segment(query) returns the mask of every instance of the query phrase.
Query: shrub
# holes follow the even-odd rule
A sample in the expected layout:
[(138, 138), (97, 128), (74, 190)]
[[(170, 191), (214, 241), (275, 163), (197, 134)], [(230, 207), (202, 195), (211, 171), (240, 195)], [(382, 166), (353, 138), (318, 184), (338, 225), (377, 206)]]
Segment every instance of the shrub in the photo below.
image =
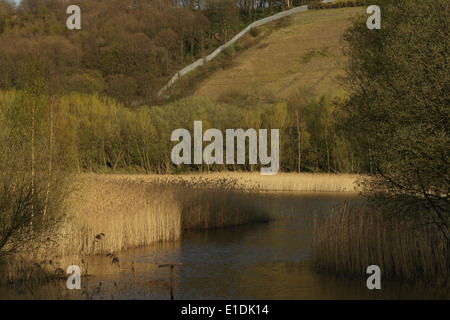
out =
[(258, 28), (251, 28), (249, 32), (252, 37), (254, 37), (254, 38), (259, 36), (260, 32)]

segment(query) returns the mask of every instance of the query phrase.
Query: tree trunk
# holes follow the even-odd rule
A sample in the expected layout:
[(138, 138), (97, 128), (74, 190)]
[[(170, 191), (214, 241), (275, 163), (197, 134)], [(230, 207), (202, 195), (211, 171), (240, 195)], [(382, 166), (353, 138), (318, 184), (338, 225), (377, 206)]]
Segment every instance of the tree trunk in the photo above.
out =
[(180, 70), (183, 66), (183, 50), (184, 46), (183, 44), (183, 40), (181, 40), (180, 43)]
[(50, 97), (50, 123), (49, 144), (49, 151), (48, 178), (46, 194), (44, 209), (43, 215), (45, 216), (47, 212), (48, 206), (49, 196), (51, 187), (52, 173), (52, 162), (53, 140), (53, 112), (54, 100), (54, 96)]
[(201, 49), (202, 59), (205, 59), (205, 45), (204, 32), (202, 32), (201, 41)]
[(191, 41), (190, 45), (191, 55), (192, 63), (196, 62), (195, 61), (194, 52), (194, 37), (193, 35)]
[(31, 212), (30, 227), (32, 227), (33, 220), (34, 216), (34, 207), (35, 185), (35, 132), (36, 128), (35, 121), (35, 114), (36, 108), (35, 101), (37, 101), (37, 99), (33, 99), (32, 103), (31, 112), (32, 110), (31, 133), (31, 197), (32, 201), (31, 206)]
[(105, 170), (107, 169), (106, 155), (105, 150), (105, 142), (103, 138), (102, 143), (102, 153), (103, 159)]
[(330, 170), (330, 163), (329, 150), (328, 139), (326, 139), (326, 144), (327, 160), (327, 171), (329, 174)]
[(298, 112), (296, 110), (296, 116), (297, 130), (298, 140), (297, 138), (298, 156), (298, 171), (300, 174), (301, 170), (301, 133), (300, 129), (298, 116)]

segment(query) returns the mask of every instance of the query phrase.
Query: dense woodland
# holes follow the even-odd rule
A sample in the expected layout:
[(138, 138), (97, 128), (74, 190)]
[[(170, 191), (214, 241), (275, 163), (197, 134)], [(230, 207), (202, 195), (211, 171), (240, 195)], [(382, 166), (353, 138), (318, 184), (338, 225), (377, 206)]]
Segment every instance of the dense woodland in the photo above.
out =
[[(242, 165), (230, 166), (226, 165), (198, 166), (174, 166), (170, 160), (171, 150), (175, 143), (170, 140), (171, 132), (178, 128), (185, 128), (193, 132), (194, 120), (203, 120), (203, 129), (216, 128), (224, 132), (228, 128), (280, 129), (280, 164), (283, 171), (304, 171), (350, 172), (365, 169), (346, 140), (338, 134), (329, 117), (334, 105), (326, 98), (313, 99), (299, 108), (295, 97), (288, 102), (259, 103), (250, 108), (246, 105), (240, 106), (224, 102), (211, 100), (204, 98), (187, 98), (163, 106), (143, 107), (131, 110), (119, 104), (112, 98), (89, 95), (74, 92), (62, 97), (54, 98), (52, 114), (54, 130), (50, 132), (48, 121), (50, 111), (47, 104), (37, 105), (35, 121), (43, 125), (38, 127), (42, 145), (48, 143), (49, 135), (52, 134), (54, 143), (59, 143), (60, 156), (64, 158), (68, 167), (82, 171), (106, 172), (116, 170), (133, 172), (160, 173), (219, 170), (259, 170), (257, 166)], [(27, 99), (21, 91), (12, 90), (0, 94), (0, 108), (4, 134), (9, 135), (10, 131), (20, 126), (23, 134), (19, 139), (23, 144), (30, 143), (31, 117), (31, 107), (26, 110), (22, 110), (23, 101)]]
[(54, 87), (61, 92), (72, 91), (106, 94), (129, 106), (155, 104), (156, 93), (179, 69), (206, 55), (233, 37), (236, 33), (255, 20), (299, 4), (307, 4), (307, 0), (238, 0), (173, 1), (169, 0), (122, 0), (104, 1), (82, 0), (71, 3), (80, 6), (82, 13), (82, 30), (67, 30), (66, 25), (68, 2), (61, 0), (24, 0), (17, 6), (8, 0), (0, 0), (0, 72), (2, 76), (0, 80), (0, 89), (22, 88), (25, 69), (24, 59), (32, 53), (46, 59), (47, 65), (46, 70), (49, 74)]
[[(52, 119), (64, 123), (61, 134), (52, 133), (54, 144), (61, 136), (66, 136), (62, 145), (66, 158), (70, 160), (66, 165), (79, 171), (102, 171), (119, 170), (162, 173), (219, 170), (258, 170), (257, 166), (174, 166), (170, 160), (170, 151), (174, 144), (170, 140), (171, 132), (177, 128), (192, 128), (194, 120), (203, 120), (205, 131), (208, 127), (223, 130), (229, 128), (280, 129), (281, 155), (280, 168), (284, 171), (366, 172), (371, 169), (367, 155), (352, 148), (333, 123), (334, 98), (305, 96), (300, 92), (286, 101), (276, 101), (271, 96), (231, 95), (218, 101), (188, 97), (168, 104), (156, 100), (155, 94), (177, 70), (210, 52), (227, 41), (237, 32), (254, 20), (308, 1), (205, 1), (201, 2), (141, 1), (116, 0), (107, 2), (82, 0), (77, 2), (82, 10), (82, 30), (69, 30), (65, 27), (67, 2), (57, 0), (24, 0), (17, 7), (5, 0), (0, 0), (0, 90), (0, 110), (5, 116), (5, 122), (11, 113), (23, 109), (23, 117), (31, 117), (31, 107), (23, 104), (23, 96), (29, 95), (25, 89), (33, 84), (29, 73), (38, 65), (44, 82), (42, 92), (48, 101), (39, 106), (43, 111), (35, 116), (35, 121), (49, 122), (49, 99), (54, 104)], [(26, 132), (33, 125), (24, 119), (19, 122)], [(46, 140), (50, 134), (47, 124), (42, 135)], [(3, 129), (7, 131), (9, 124), (4, 124)]]

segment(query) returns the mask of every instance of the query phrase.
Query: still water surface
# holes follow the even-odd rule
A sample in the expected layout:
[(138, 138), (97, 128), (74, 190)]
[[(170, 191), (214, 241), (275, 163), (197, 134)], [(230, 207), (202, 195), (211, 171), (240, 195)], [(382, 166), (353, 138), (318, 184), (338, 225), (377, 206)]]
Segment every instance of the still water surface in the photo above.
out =
[[(357, 195), (329, 193), (280, 193), (271, 195), (270, 209), (275, 219), (267, 223), (258, 223), (220, 229), (184, 232), (181, 241), (170, 243), (162, 243), (149, 247), (129, 250), (120, 254), (121, 271), (112, 269), (110, 273), (104, 272), (103, 276), (93, 277), (90, 281), (95, 288), (97, 282), (102, 282), (101, 291), (105, 290), (104, 298), (108, 298), (108, 293), (112, 292), (113, 298), (132, 299), (148, 298), (153, 299), (169, 299), (169, 270), (157, 268), (159, 264), (175, 262), (184, 264), (174, 270), (175, 299), (374, 299), (441, 299), (449, 296), (432, 288), (423, 288), (410, 284), (383, 281), (381, 290), (372, 291), (366, 288), (365, 277), (357, 280), (337, 279), (332, 276), (315, 273), (309, 270), (308, 261), (310, 254), (312, 229), (314, 212), (331, 210), (332, 206)], [(105, 262), (97, 262), (96, 267), (104, 269)]]
[[(314, 212), (320, 210), (325, 211), (330, 210), (332, 206), (356, 195), (329, 193), (280, 193), (271, 195), (270, 208), (275, 220), (265, 223), (257, 223), (214, 230), (188, 231), (184, 233), (180, 241), (155, 244), (144, 248), (131, 249), (118, 253), (120, 264), (112, 264), (110, 259), (104, 256), (95, 258), (91, 263), (90, 272), (94, 275), (82, 280), (82, 290), (61, 290), (61, 296), (70, 299), (77, 299), (89, 297), (95, 299), (169, 299), (169, 269), (157, 267), (161, 264), (176, 262), (183, 265), (174, 269), (175, 299), (228, 299), (281, 299), (286, 300), (309, 299), (449, 299), (448, 293), (432, 288), (427, 288), (413, 284), (382, 281), (382, 290), (369, 290), (366, 286), (365, 270), (361, 270), (364, 277), (355, 280), (339, 279), (331, 275), (317, 274), (308, 268), (308, 259), (310, 255), (312, 227)], [(48, 298), (43, 287), (42, 293), (37, 298)]]

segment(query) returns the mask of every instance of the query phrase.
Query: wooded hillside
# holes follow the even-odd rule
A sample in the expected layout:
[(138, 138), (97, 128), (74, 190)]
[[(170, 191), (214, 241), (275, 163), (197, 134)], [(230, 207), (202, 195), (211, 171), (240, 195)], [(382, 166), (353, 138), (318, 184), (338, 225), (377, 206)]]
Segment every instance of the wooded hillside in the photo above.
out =
[(175, 1), (165, 0), (122, 0), (102, 1), (82, 0), (75, 2), (81, 9), (82, 30), (67, 30), (66, 25), (68, 3), (62, 0), (22, 0), (18, 6), (10, 0), (0, 0), (0, 89), (22, 88), (25, 70), (23, 61), (30, 55), (37, 55), (47, 60), (46, 72), (50, 75), (51, 86), (60, 92), (71, 91), (106, 94), (129, 106), (134, 106), (155, 103), (156, 93), (177, 70), (210, 52), (227, 41), (236, 33), (252, 21), (296, 5), (307, 4), (308, 0), (238, 0)]

